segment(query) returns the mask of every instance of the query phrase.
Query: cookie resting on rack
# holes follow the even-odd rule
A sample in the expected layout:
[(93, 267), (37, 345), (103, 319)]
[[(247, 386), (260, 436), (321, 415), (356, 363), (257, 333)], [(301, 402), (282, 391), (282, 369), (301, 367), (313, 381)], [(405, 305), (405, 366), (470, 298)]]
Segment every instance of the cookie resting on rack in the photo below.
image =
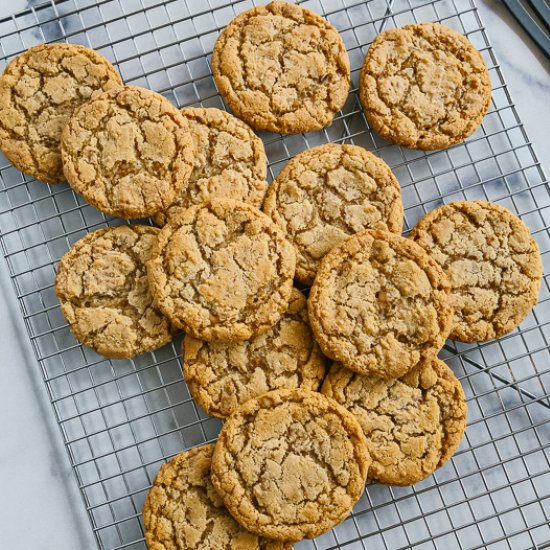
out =
[(318, 130), (330, 124), (334, 116), (343, 106), (347, 98), (350, 84), (350, 69), (349, 58), (342, 39), (335, 28), (320, 16), (297, 5), (284, 2), (273, 2), (266, 5), (255, 7), (240, 14), (228, 24), (215, 43), (212, 56), (212, 72), (219, 91), (235, 114), (256, 129), (289, 134)]
[(71, 187), (80, 194), (93, 206), (108, 215), (125, 218), (141, 218), (150, 216), (170, 205), (186, 184), (194, 163), (194, 147), (188, 123), (179, 110), (161, 95), (146, 89), (133, 86), (126, 86), (99, 95), (78, 109), (69, 121), (62, 134), (61, 149), (64, 173)]
[(398, 379), (385, 380), (380, 378), (360, 375), (349, 370), (336, 363), (332, 365), (321, 390), (323, 394), (334, 399), (355, 415), (365, 434), (372, 462), (368, 475), (369, 480), (392, 485), (412, 485), (432, 474), (438, 468), (444, 465), (454, 453), (460, 443), (466, 427), (466, 403), (462, 387), (449, 367), (436, 358), (431, 364), (415, 369)]
[(229, 511), (238, 522), (249, 530), (263, 536), (277, 540), (292, 541), (316, 537), (331, 529), (346, 518), (363, 492), (366, 476), (371, 460), (364, 435), (355, 417), (339, 404), (317, 392), (300, 389), (285, 389), (270, 392), (249, 401), (228, 418), (219, 435), (212, 461), (212, 481)]
[(442, 347), (452, 327), (452, 309), (450, 305), (450, 285), (442, 269), (426, 252), (423, 248), (410, 240), (389, 232), (378, 230), (367, 230), (350, 237), (326, 255), (322, 261), (310, 293), (308, 302), (310, 323), (322, 351), (329, 357), (358, 373), (387, 379), (398, 378), (414, 368), (431, 362)]
[(176, 325), (197, 339), (209, 341), (230, 342), (248, 340), (254, 336), (266, 332), (278, 322), (288, 308), (293, 288), (292, 284), (295, 271), (295, 253), (292, 245), (285, 240), (283, 232), (263, 213), (248, 204), (228, 199), (213, 199), (186, 210), (172, 222), (162, 228), (148, 267), (150, 287), (159, 308)]
[(234, 520), (224, 506), (221, 498), (215, 490), (210, 479), (211, 463), (214, 445), (208, 444), (180, 453), (161, 467), (146, 498), (142, 511), (145, 530), (145, 539), (149, 550), (292, 550), (292, 544), (265, 539), (247, 531)]
[(538, 245), (527, 227), (515, 214), (498, 204), (482, 201), (459, 201), (442, 206), (430, 212), (420, 220), (411, 232), (410, 238), (422, 246), (435, 261), (439, 263), (447, 275), (451, 286), (451, 303), (454, 309), (453, 326), (450, 337), (465, 342), (478, 342), (501, 337), (516, 328), (525, 318), (536, 304), (543, 274), (542, 261)]
[(119, 359), (128, 358), (156, 349), (171, 341), (175, 330), (154, 304), (148, 285), (146, 265), (159, 232), (157, 228), (141, 225), (124, 226), (103, 228), (90, 233), (75, 243), (60, 261), (55, 281), (55, 291), (61, 305), (61, 310), (74, 336), (85, 345), (106, 357)]
[(49, 183), (65, 182), (61, 159), (60, 142), (63, 129), (76, 109), (99, 93), (121, 86), (122, 80), (113, 66), (98, 52), (77, 44), (56, 43), (39, 45), (31, 48), (10, 62), (0, 77), (0, 148), (12, 164), (25, 174)]

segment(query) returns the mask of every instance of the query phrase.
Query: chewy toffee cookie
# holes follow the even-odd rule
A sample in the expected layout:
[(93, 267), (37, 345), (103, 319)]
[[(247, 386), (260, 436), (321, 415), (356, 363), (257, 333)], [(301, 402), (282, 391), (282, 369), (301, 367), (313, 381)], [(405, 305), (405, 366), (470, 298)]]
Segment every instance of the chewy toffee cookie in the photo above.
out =
[(278, 322), (288, 307), (295, 270), (295, 253), (292, 245), (285, 240), (283, 233), (266, 215), (250, 205), (227, 199), (213, 199), (183, 211), (177, 219), (162, 228), (148, 268), (148, 272), (151, 290), (159, 307), (174, 324), (196, 338), (208, 341), (232, 342), (249, 339), (268, 330)]
[(433, 259), (439, 263), (448, 277), (451, 287), (451, 301), (454, 311), (453, 326), (450, 337), (465, 342), (478, 342), (500, 337), (516, 328), (524, 319), (536, 304), (542, 277), (542, 262), (539, 249), (528, 228), (519, 218), (507, 209), (497, 204), (483, 201), (459, 201), (436, 208), (423, 217), (411, 231), (410, 238), (423, 247)]
[(460, 444), (466, 425), (466, 404), (463, 388), (449, 367), (436, 358), (431, 364), (415, 369), (398, 379), (385, 380), (381, 378), (359, 375), (334, 362), (320, 392), (341, 404), (357, 418), (367, 438), (367, 444), (372, 461), (368, 475), (370, 480), (392, 485), (411, 485), (427, 477), (449, 460)]
[(450, 28), (436, 23), (421, 23), (384, 31), (377, 36), (369, 48), (360, 74), (359, 95), (370, 126), (387, 140), (414, 149), (442, 149), (463, 141), (480, 125), (489, 107), (491, 98), (491, 84), (488, 71), (481, 55), (467, 38)]
[(350, 70), (348, 54), (339, 33), (325, 19), (308, 10), (287, 2), (273, 2), (265, 6), (258, 6), (242, 13), (229, 23), (217, 40), (212, 54), (212, 72), (220, 93), (236, 115), (257, 129), (290, 134), (318, 130), (330, 124), (334, 116), (343, 106), (347, 98), (350, 82)]
[(9, 63), (0, 77), (0, 149), (17, 169), (30, 176), (51, 183), (65, 182), (61, 161), (60, 144), (62, 130), (75, 110), (97, 94), (122, 85), (120, 76), (111, 64), (98, 52), (76, 44), (57, 43), (39, 45), (29, 49)]
[(250, 399), (279, 388), (302, 388), (317, 391), (325, 373), (325, 360), (314, 339), (307, 317), (307, 300), (300, 291), (293, 289), (288, 309), (277, 324), (266, 332), (247, 341), (230, 344), (204, 342), (187, 335), (184, 340), (182, 352), (185, 381), (196, 402), (208, 413), (222, 419), (226, 418), (241, 405)]
[(149, 90), (133, 86), (125, 86), (96, 96), (76, 111), (63, 131), (61, 149), (64, 171), (69, 184), (93, 206), (106, 214), (124, 218), (140, 218), (149, 216), (170, 205), (184, 186), (191, 172), (194, 160), (192, 139), (187, 121), (178, 109), (162, 96)]
[(169, 322), (156, 307), (148, 287), (146, 265), (159, 232), (157, 228), (141, 225), (124, 226), (103, 228), (90, 233), (75, 243), (60, 261), (55, 280), (55, 291), (61, 305), (61, 310), (75, 338), (104, 356), (118, 359), (129, 358), (158, 348), (171, 341), (174, 331)]
[(261, 207), (267, 187), (265, 180), (267, 173), (267, 161), (263, 143), (248, 125), (226, 112), (215, 108), (188, 108), (181, 111), (187, 120), (193, 140), (195, 152), (194, 167), (188, 181), (176, 199), (167, 209), (157, 212), (153, 217), (154, 222), (161, 226), (190, 206), (215, 198), (225, 198), (242, 201), (258, 208)]
[(277, 540), (296, 541), (321, 535), (345, 519), (363, 492), (367, 471), (371, 462), (364, 434), (355, 417), (339, 404), (319, 393), (301, 389), (272, 391), (249, 401), (229, 417), (219, 435), (212, 461), (212, 481), (229, 511), (238, 522), (252, 532)]
[(414, 368), (431, 362), (443, 345), (452, 327), (452, 310), (450, 304), (450, 285), (441, 267), (418, 245), (409, 239), (382, 230), (367, 230), (350, 237), (326, 255), (322, 261), (308, 300), (310, 324), (324, 354), (350, 369), (361, 374), (381, 377), (387, 379), (400, 377)]
[(214, 445), (210, 444), (195, 448), (177, 455), (161, 467), (146, 498), (142, 511), (145, 530), (145, 539), (149, 550), (291, 550), (292, 544), (264, 539), (247, 531), (234, 520), (224, 506), (222, 500), (213, 487), (210, 478), (211, 464)]
[(366, 229), (383, 229), (398, 233), (402, 231), (403, 209), (399, 184), (386, 163), (361, 147), (349, 145), (326, 144), (304, 151), (289, 161), (268, 189), (263, 209), (285, 232), (289, 241), (295, 245), (297, 257), (296, 277), (301, 283), (309, 284), (313, 282), (319, 263), (324, 255), (348, 236)]

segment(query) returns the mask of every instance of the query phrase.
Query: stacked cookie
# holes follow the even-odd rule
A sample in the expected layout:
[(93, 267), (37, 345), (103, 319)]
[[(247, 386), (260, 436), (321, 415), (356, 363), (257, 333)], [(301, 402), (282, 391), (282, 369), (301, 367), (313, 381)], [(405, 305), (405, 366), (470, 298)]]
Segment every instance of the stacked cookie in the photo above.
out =
[[(212, 56), (213, 75), (221, 93), (238, 118), (218, 109), (190, 108), (181, 111), (155, 92), (122, 84), (115, 70), (97, 52), (65, 44), (36, 46), (9, 64), (0, 82), (0, 146), (16, 167), (48, 182), (68, 180), (73, 189), (104, 213), (128, 219), (150, 217), (159, 228), (135, 224), (101, 229), (82, 237), (60, 261), (54, 288), (75, 338), (109, 358), (128, 358), (164, 346), (180, 328), (186, 332), (182, 351), (184, 376), (192, 396), (206, 412), (225, 421), (217, 443), (180, 453), (160, 469), (142, 509), (148, 545), (150, 549), (187, 548), (288, 549), (301, 538), (318, 536), (343, 521), (362, 494), (366, 481), (409, 486), (429, 476), (453, 456), (467, 424), (465, 397), (459, 381), (437, 355), (448, 337), (470, 342), (498, 337), (516, 328), (536, 302), (542, 271), (539, 251), (525, 224), (503, 207), (478, 201), (451, 203), (426, 214), (407, 238), (402, 237), (403, 209), (399, 185), (388, 164), (359, 146), (328, 144), (306, 150), (290, 160), (268, 188), (265, 147), (251, 128), (284, 133), (311, 131), (327, 126), (346, 101), (350, 82), (349, 60), (340, 35), (324, 19), (295, 5), (275, 2), (239, 14), (220, 35)], [(360, 78), (360, 97), (370, 125), (388, 140), (420, 149), (445, 148), (468, 137), (480, 123), (490, 102), (490, 81), (481, 56), (465, 38), (445, 27), (430, 23), (389, 30), (378, 36), (367, 53)], [(294, 284), (311, 286), (308, 299)]]

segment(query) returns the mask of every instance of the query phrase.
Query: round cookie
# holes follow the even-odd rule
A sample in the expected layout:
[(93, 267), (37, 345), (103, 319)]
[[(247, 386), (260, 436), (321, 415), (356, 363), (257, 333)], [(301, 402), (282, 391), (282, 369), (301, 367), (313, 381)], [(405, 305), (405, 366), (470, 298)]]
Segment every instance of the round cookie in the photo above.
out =
[(226, 418), (241, 405), (250, 399), (279, 388), (301, 388), (317, 391), (325, 374), (325, 360), (314, 339), (307, 318), (307, 300), (300, 291), (293, 289), (289, 307), (279, 322), (268, 331), (248, 341), (231, 344), (207, 343), (187, 335), (183, 343), (183, 367), (186, 384), (195, 400), (207, 413), (222, 419)]
[(277, 323), (288, 308), (295, 269), (295, 254), (292, 245), (285, 240), (282, 231), (264, 214), (250, 205), (227, 199), (213, 199), (183, 211), (182, 215), (162, 229), (148, 266), (150, 287), (159, 308), (174, 324), (199, 340), (229, 342), (246, 340), (267, 331)]
[(0, 77), (0, 149), (17, 169), (30, 176), (51, 183), (65, 182), (61, 161), (60, 144), (62, 130), (73, 113), (77, 108), (99, 93), (122, 85), (120, 76), (111, 64), (98, 52), (75, 44), (57, 43), (39, 45), (29, 49), (9, 63)]
[(65, 175), (70, 185), (98, 210), (110, 215), (125, 218), (140, 218), (149, 216), (169, 206), (184, 186), (192, 170), (194, 159), (194, 150), (188, 123), (179, 110), (159, 94), (139, 87), (125, 86), (99, 95), (78, 109), (69, 121), (62, 134), (61, 151)]
[(369, 480), (392, 485), (411, 485), (427, 477), (448, 461), (458, 447), (465, 431), (467, 410), (464, 393), (461, 385), (447, 365), (436, 358), (431, 364), (413, 370), (401, 378), (388, 380), (356, 374), (336, 363), (333, 364), (320, 392), (341, 404), (357, 418), (365, 434), (372, 462), (368, 475)]
[(295, 245), (297, 256), (296, 278), (303, 284), (312, 284), (321, 259), (327, 252), (350, 235), (366, 229), (383, 229), (401, 234), (403, 222), (403, 209), (399, 184), (386, 163), (361, 147), (349, 145), (326, 144), (304, 151), (289, 161), (268, 189), (263, 209), (286, 233), (288, 240)]
[(343, 106), (347, 98), (350, 82), (350, 67), (348, 54), (339, 33), (325, 19), (306, 9), (284, 2), (273, 2), (265, 6), (258, 6), (242, 13), (229, 23), (216, 41), (212, 56), (212, 72), (221, 95), (236, 115), (257, 129), (290, 134), (318, 130), (330, 124), (334, 116)]
[(221, 430), (212, 461), (212, 482), (229, 511), (238, 522), (252, 532), (277, 540), (296, 541), (321, 535), (345, 519), (363, 492), (368, 469), (371, 462), (365, 437), (356, 419), (345, 408), (319, 393), (301, 389), (285, 389), (270, 392), (248, 402), (228, 419)]
[(267, 187), (265, 180), (267, 173), (267, 161), (263, 143), (248, 125), (226, 112), (215, 108), (188, 108), (181, 111), (188, 122), (193, 141), (195, 153), (194, 167), (188, 182), (176, 199), (167, 209), (158, 212), (152, 217), (155, 223), (162, 226), (190, 206), (215, 198), (227, 198), (242, 201), (258, 208), (261, 207)]
[(322, 351), (329, 357), (358, 373), (387, 379), (398, 378), (414, 368), (431, 362), (443, 345), (452, 327), (452, 310), (449, 299), (450, 286), (442, 269), (424, 250), (409, 239), (382, 230), (367, 230), (350, 237), (326, 255), (322, 261), (308, 300), (310, 323)]
[(156, 307), (148, 287), (146, 265), (159, 232), (157, 228), (141, 225), (123, 226), (102, 228), (88, 234), (73, 245), (60, 261), (55, 280), (55, 292), (61, 304), (61, 310), (75, 338), (102, 355), (117, 359), (129, 358), (158, 348), (171, 341), (174, 331), (169, 322)]
[(224, 506), (221, 498), (216, 492), (210, 479), (211, 464), (214, 445), (208, 444), (178, 454), (161, 467), (145, 500), (142, 513), (145, 530), (145, 538), (148, 550), (291, 550), (292, 544), (264, 539), (247, 531), (233, 519)]
[(377, 36), (369, 48), (360, 74), (359, 95), (370, 126), (386, 140), (411, 148), (429, 150), (446, 148), (463, 141), (476, 130), (488, 110), (491, 99), (491, 84), (488, 71), (481, 55), (467, 38), (450, 28), (436, 23), (421, 23), (384, 31)]
[(453, 327), (449, 337), (465, 342), (478, 342), (500, 337), (516, 328), (526, 317), (537, 302), (543, 271), (540, 251), (527, 226), (514, 214), (498, 204), (481, 201), (459, 201), (439, 207), (425, 215), (411, 231), (410, 238), (423, 247), (434, 260), (440, 264), (447, 275), (451, 286), (451, 303), (454, 309)]

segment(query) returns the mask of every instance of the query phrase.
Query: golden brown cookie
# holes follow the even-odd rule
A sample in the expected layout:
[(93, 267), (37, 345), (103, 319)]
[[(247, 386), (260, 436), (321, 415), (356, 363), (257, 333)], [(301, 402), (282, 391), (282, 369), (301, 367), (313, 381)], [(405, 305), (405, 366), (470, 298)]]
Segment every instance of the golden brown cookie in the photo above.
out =
[(320, 347), (326, 355), (358, 373), (388, 379), (400, 377), (417, 366), (431, 363), (443, 345), (452, 327), (452, 309), (450, 305), (450, 286), (442, 269), (424, 250), (409, 239), (382, 230), (366, 230), (349, 238), (326, 255), (322, 261), (310, 293), (308, 304), (310, 323)]
[(478, 342), (500, 337), (516, 328), (526, 317), (537, 302), (542, 276), (542, 261), (538, 246), (524, 223), (514, 214), (498, 204), (481, 201), (459, 201), (442, 206), (430, 212), (420, 220), (410, 234), (410, 238), (423, 247), (433, 259), (441, 265), (451, 283), (451, 303), (454, 309), (453, 327), (449, 337), (466, 342)]
[(293, 289), (289, 307), (279, 322), (268, 331), (248, 341), (229, 344), (204, 342), (187, 335), (184, 341), (182, 350), (185, 381), (195, 401), (208, 413), (219, 418), (225, 419), (236, 409), (250, 399), (279, 388), (301, 388), (317, 391), (325, 374), (325, 360), (314, 339), (308, 322), (306, 299), (300, 291)]
[(153, 303), (153, 298), (148, 287), (146, 265), (159, 232), (157, 228), (141, 225), (124, 226), (103, 228), (90, 233), (75, 243), (60, 261), (55, 281), (55, 292), (61, 304), (61, 309), (75, 338), (104, 356), (117, 359), (128, 358), (159, 348), (170, 341), (175, 331)]
[(69, 184), (93, 206), (107, 214), (124, 218), (138, 218), (150, 216), (162, 209), (167, 208), (181, 191), (190, 175), (194, 160), (194, 149), (187, 121), (176, 107), (159, 94), (139, 87), (126, 86), (96, 96), (76, 111), (63, 131), (61, 143), (61, 151), (64, 171)]
[(248, 402), (229, 417), (220, 433), (212, 461), (212, 481), (229, 511), (238, 522), (252, 532), (277, 540), (297, 541), (306, 538), (314, 538), (329, 530), (346, 518), (363, 492), (367, 472), (371, 461), (365, 437), (355, 417), (339, 404), (319, 393), (301, 389), (285, 389), (270, 392)]
[(194, 145), (195, 153), (194, 167), (188, 182), (176, 199), (167, 209), (157, 212), (153, 217), (154, 222), (161, 226), (180, 214), (184, 209), (212, 198), (226, 198), (242, 201), (258, 208), (261, 207), (267, 188), (265, 180), (267, 173), (267, 161), (263, 143), (248, 125), (226, 112), (215, 108), (187, 108), (181, 111), (188, 122)]
[(247, 531), (234, 520), (224, 506), (222, 500), (213, 487), (210, 478), (211, 463), (214, 445), (210, 444), (195, 448), (177, 455), (161, 467), (146, 498), (142, 511), (145, 530), (145, 539), (149, 550), (291, 550), (292, 544), (265, 539)]
[(229, 23), (216, 42), (212, 57), (212, 72), (220, 93), (236, 115), (257, 129), (292, 134), (317, 130), (327, 126), (346, 101), (350, 82), (350, 68), (348, 55), (340, 35), (325, 19), (308, 10), (287, 2), (273, 2), (265, 6), (258, 6), (242, 13)]
[(360, 74), (359, 95), (370, 126), (387, 140), (414, 149), (442, 149), (463, 141), (476, 130), (488, 110), (491, 99), (491, 84), (488, 71), (481, 55), (473, 46), (468, 39), (452, 29), (436, 23), (421, 23), (384, 31), (377, 36), (368, 51)]
[(461, 385), (447, 365), (436, 358), (431, 364), (415, 369), (401, 378), (388, 380), (360, 375), (334, 363), (325, 379), (321, 392), (341, 404), (357, 418), (367, 438), (367, 443), (372, 462), (368, 475), (370, 480), (392, 485), (411, 485), (427, 477), (448, 461), (458, 447), (465, 431), (467, 410), (464, 393)]
[(160, 233), (148, 269), (151, 290), (159, 307), (174, 324), (196, 338), (208, 341), (232, 342), (249, 339), (267, 331), (277, 323), (288, 308), (295, 269), (295, 254), (292, 245), (285, 240), (282, 231), (264, 214), (250, 205), (227, 199), (214, 199), (187, 209), (174, 221), (164, 226)]
[(75, 110), (98, 93), (123, 85), (120, 76), (111, 64), (96, 51), (74, 44), (57, 43), (39, 45), (29, 49), (9, 63), (0, 77), (0, 149), (17, 169), (30, 176), (51, 183), (65, 182), (61, 161), (60, 144), (62, 130)]
[(263, 209), (285, 232), (289, 241), (295, 245), (297, 256), (296, 279), (305, 284), (312, 284), (321, 259), (324, 255), (348, 236), (366, 229), (383, 229), (398, 233), (402, 231), (403, 209), (399, 184), (386, 163), (361, 147), (349, 145), (326, 144), (304, 151), (289, 161), (268, 189)]

